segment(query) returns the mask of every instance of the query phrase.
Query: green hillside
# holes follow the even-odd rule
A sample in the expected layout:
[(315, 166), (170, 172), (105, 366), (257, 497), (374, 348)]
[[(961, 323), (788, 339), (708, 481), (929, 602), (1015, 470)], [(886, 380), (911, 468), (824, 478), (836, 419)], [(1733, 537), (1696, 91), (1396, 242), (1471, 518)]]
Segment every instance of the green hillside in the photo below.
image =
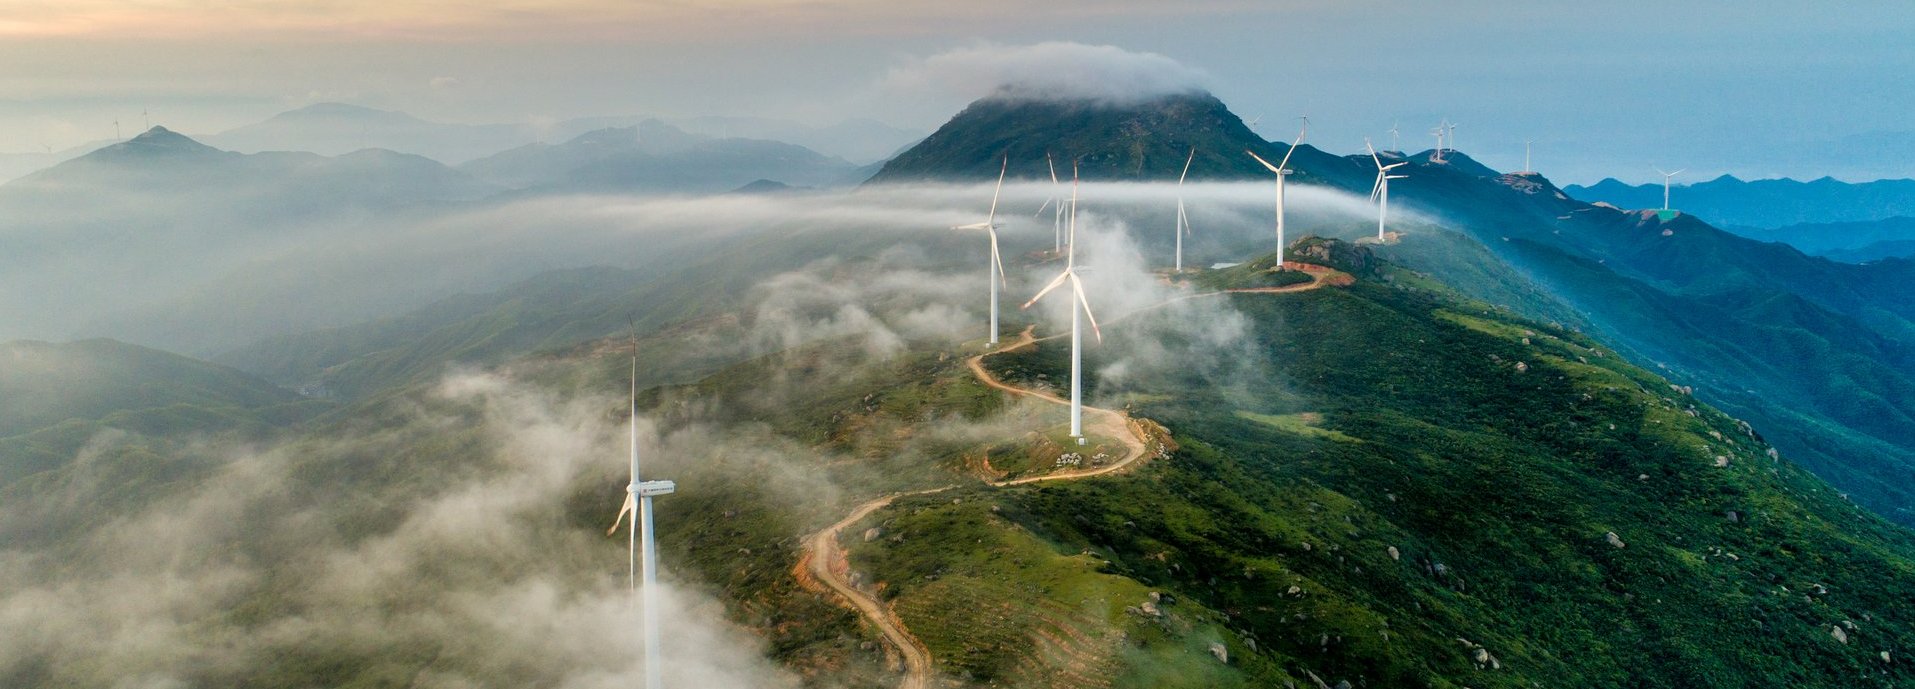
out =
[[(1840, 497), (1810, 474), (1770, 456), (1762, 437), (1582, 336), (1421, 289), (1394, 286), (1372, 277), (1346, 290), (1228, 297), (1254, 321), (1257, 347), (1277, 370), (1270, 379), (1228, 389), (1208, 380), (1153, 379), (1130, 408), (1171, 428), (1178, 451), (1129, 475), (902, 503), (861, 523), (894, 534), (853, 550), (907, 622), (927, 628), (925, 643), (954, 657), (946, 669), (979, 681), (1065, 686), (1056, 670), (1030, 667), (1045, 637), (1081, 638), (1075, 657), (1115, 686), (1309, 686), (1315, 675), (1330, 685), (1422, 687), (1687, 687), (1900, 685), (1911, 677), (1881, 656), (1915, 640), (1904, 602), (1915, 588), (1915, 538)], [(993, 359), (1010, 371), (1062, 375), (1061, 358), (1041, 352)], [(1222, 669), (1193, 640), (1221, 639), (1233, 661)], [(1149, 590), (1159, 593), (1159, 614), (1135, 612)], [(969, 606), (1013, 600), (1002, 615)]]
[(239, 429), (261, 430), (293, 422), (324, 407), (304, 401), (299, 395), (237, 370), (113, 340), (86, 340), (63, 344), (28, 341), (0, 343), (0, 486), (68, 462), (93, 435), (111, 429), (141, 434), (211, 433)]

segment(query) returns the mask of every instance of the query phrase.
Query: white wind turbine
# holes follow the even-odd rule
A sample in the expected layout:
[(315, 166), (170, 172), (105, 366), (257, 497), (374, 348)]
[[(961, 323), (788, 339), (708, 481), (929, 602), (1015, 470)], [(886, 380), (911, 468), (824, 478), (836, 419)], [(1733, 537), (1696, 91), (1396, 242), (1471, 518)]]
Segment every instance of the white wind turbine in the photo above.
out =
[(1440, 124), (1430, 132), (1436, 137), (1436, 144), (1431, 156), (1431, 162), (1442, 162), (1442, 156), (1444, 144), (1445, 128), (1444, 124)]
[(1002, 163), (987, 222), (952, 227), (956, 230), (973, 230), (982, 229), (988, 233), (990, 241), (989, 265), (990, 315), (990, 330), (987, 344), (993, 346), (999, 343), (999, 326), (998, 291), (1000, 284), (1005, 281), (995, 230), (998, 226), (994, 223), (995, 211), (1008, 165), (1008, 152)]
[(1391, 136), (1391, 151), (1400, 151), (1398, 140), (1400, 135), (1398, 124), (1399, 123), (1393, 122), (1392, 126), (1388, 132)]
[(1670, 189), (1671, 181), (1673, 177), (1687, 170), (1683, 168), (1673, 172), (1665, 172), (1657, 168), (1653, 168), (1664, 177), (1664, 201), (1661, 210), (1665, 211), (1670, 210)]
[(1056, 174), (1055, 167), (1051, 154), (1047, 151), (1046, 156), (1051, 178), (1053, 182), (1053, 195), (1034, 213), (1033, 217), (1038, 217), (1045, 208), (1054, 208), (1054, 253), (1062, 251), (1063, 241), (1062, 237), (1064, 212), (1062, 202), (1055, 193), (1056, 188), (1061, 186)]
[(1528, 175), (1534, 173), (1531, 163), (1531, 148), (1533, 144), (1533, 140), (1525, 140), (1525, 162), (1522, 174)]
[[(657, 552), (653, 521), (652, 497), (675, 493), (675, 482), (667, 480), (641, 481), (639, 461), (636, 383), (637, 360), (636, 353), (637, 344), (634, 336), (632, 362), (630, 448), (630, 482), (627, 487), (627, 498), (607, 534), (614, 534), (628, 513), (636, 512), (630, 538), (631, 563), (632, 571), (630, 584), (640, 600), (642, 630), (645, 649), (645, 689), (662, 688), (657, 592)], [(643, 587), (639, 589), (641, 572)]]
[(1183, 238), (1190, 230), (1182, 194), (1182, 187), (1187, 177), (1188, 171), (1194, 159), (1194, 146), (1190, 151), (1178, 183), (1178, 193), (1176, 219), (1174, 272), (1182, 272), (1182, 250)]
[(1070, 241), (1067, 247), (1067, 262), (1063, 271), (1021, 307), (1027, 309), (1053, 290), (1068, 282), (1072, 291), (1071, 364), (1070, 435), (1081, 445), (1086, 443), (1082, 431), (1081, 378), (1081, 321), (1087, 318), (1095, 336), (1101, 343), (1101, 332), (1090, 309), (1074, 264), (1075, 232), (1075, 214), (1078, 180), (1078, 173), (1074, 162), (1069, 224)]
[(1278, 248), (1278, 264), (1280, 268), (1285, 260), (1284, 254), (1287, 249), (1285, 238), (1285, 178), (1295, 172), (1287, 167), (1287, 163), (1296, 149), (1303, 141), (1307, 128), (1307, 118), (1304, 118), (1304, 129), (1299, 131), (1299, 135), (1289, 148), (1280, 163), (1273, 165), (1247, 149), (1245, 153), (1251, 156), (1277, 176), (1276, 185), (1276, 229)]
[(1404, 161), (1385, 166), (1380, 161), (1370, 142), (1366, 139), (1366, 146), (1377, 168), (1377, 175), (1371, 196), (1371, 201), (1379, 203), (1378, 230), (1378, 241), (1384, 241), (1388, 209), (1388, 185), (1390, 179), (1405, 179), (1408, 175), (1389, 175), (1389, 170), (1408, 164)]

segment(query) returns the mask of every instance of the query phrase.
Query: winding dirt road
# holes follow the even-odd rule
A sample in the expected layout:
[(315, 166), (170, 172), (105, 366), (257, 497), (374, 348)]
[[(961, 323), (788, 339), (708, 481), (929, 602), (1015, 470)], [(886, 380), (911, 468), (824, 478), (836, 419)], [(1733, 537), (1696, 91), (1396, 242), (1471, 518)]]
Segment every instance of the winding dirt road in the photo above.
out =
[[(901, 659), (904, 673), (899, 689), (930, 689), (932, 658), (923, 644), (915, 638), (897, 615), (873, 596), (854, 587), (849, 580), (848, 554), (839, 541), (843, 531), (901, 497), (941, 493), (951, 486), (879, 497), (861, 504), (842, 520), (808, 537), (793, 572), (803, 586), (815, 589), (822, 587), (833, 592), (875, 626)], [(1127, 448), (1123, 457), (1105, 466), (989, 482), (991, 486), (1004, 487), (1048, 481), (1082, 479), (1121, 471), (1149, 455), (1148, 434), (1142, 425), (1121, 411), (1084, 406), (1085, 415), (1092, 417), (1085, 430), (1120, 440)], [(1246, 288), (1184, 295), (1117, 317), (1111, 323), (1176, 301), (1232, 293), (1289, 293), (1350, 284), (1352, 276), (1324, 266), (1287, 262), (1284, 267), (1311, 274), (1311, 282), (1267, 288)], [(1065, 334), (1035, 339), (1033, 325), (1021, 332), (1015, 341), (970, 358), (965, 363), (975, 377), (985, 385), (1013, 395), (1028, 397), (1068, 406), (1069, 401), (1052, 393), (1013, 386), (996, 378), (982, 365), (985, 357), (1029, 347)]]

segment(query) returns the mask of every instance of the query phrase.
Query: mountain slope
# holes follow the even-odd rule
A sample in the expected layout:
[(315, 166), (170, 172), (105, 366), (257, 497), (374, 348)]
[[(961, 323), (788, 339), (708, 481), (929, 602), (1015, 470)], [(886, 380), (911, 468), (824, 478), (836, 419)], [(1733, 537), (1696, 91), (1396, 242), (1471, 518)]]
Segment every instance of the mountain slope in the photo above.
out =
[(67, 463), (94, 435), (113, 429), (138, 433), (215, 432), (240, 428), (258, 429), (283, 424), (318, 409), (296, 394), (239, 371), (168, 353), (109, 340), (88, 340), (62, 344), (28, 341), (0, 342), (0, 441), (0, 486)]

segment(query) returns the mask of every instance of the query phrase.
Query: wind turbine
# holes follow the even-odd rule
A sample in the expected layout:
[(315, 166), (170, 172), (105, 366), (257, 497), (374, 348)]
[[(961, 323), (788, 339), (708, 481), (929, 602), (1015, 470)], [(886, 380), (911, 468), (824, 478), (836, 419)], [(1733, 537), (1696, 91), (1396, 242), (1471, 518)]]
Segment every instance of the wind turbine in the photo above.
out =
[(1665, 172), (1655, 167), (1656, 171), (1664, 176), (1664, 202), (1661, 210), (1671, 210), (1669, 206), (1670, 198), (1670, 185), (1673, 177), (1687, 170), (1683, 168), (1673, 172)]
[(1061, 201), (1055, 194), (1055, 189), (1061, 185), (1057, 177), (1053, 158), (1048, 151), (1046, 157), (1053, 185), (1054, 194), (1035, 212), (1033, 217), (1038, 217), (1045, 208), (1054, 208), (1054, 252), (1061, 252), (1063, 247), (1062, 231), (1063, 219), (1063, 206)]
[(1398, 122), (1393, 122), (1392, 126), (1388, 132), (1391, 136), (1391, 151), (1400, 151), (1398, 141), (1400, 133), (1399, 134)]
[(1187, 177), (1188, 171), (1194, 159), (1194, 146), (1187, 157), (1187, 161), (1179, 177), (1175, 237), (1175, 248), (1174, 271), (1182, 272), (1182, 248), (1183, 238), (1190, 230), (1181, 189)]
[(1063, 271), (1021, 307), (1027, 310), (1040, 299), (1068, 281), (1072, 292), (1071, 309), (1072, 315), (1071, 338), (1071, 370), (1070, 435), (1080, 446), (1086, 443), (1082, 430), (1081, 379), (1081, 320), (1087, 319), (1095, 336), (1101, 343), (1101, 332), (1090, 309), (1074, 265), (1075, 231), (1075, 214), (1078, 180), (1077, 164), (1074, 160), (1069, 226), (1070, 240), (1067, 251), (1067, 262)]
[(982, 229), (988, 233), (990, 240), (989, 282), (990, 296), (990, 332), (987, 344), (993, 346), (998, 345), (999, 335), (998, 290), (1001, 282), (1005, 280), (1000, 257), (994, 219), (995, 211), (1002, 185), (1008, 166), (1008, 153), (1006, 153), (1000, 171), (989, 214), (986, 222), (952, 227), (956, 230), (973, 230)]
[(1366, 138), (1366, 146), (1377, 168), (1377, 175), (1371, 196), (1372, 201), (1379, 202), (1378, 231), (1378, 237), (1379, 243), (1385, 239), (1385, 230), (1388, 208), (1388, 182), (1392, 179), (1405, 179), (1408, 175), (1389, 175), (1389, 170), (1408, 164), (1407, 160), (1386, 166), (1381, 163), (1369, 141)]
[(1533, 140), (1525, 140), (1525, 163), (1522, 174), (1535, 174), (1531, 165), (1531, 148), (1533, 144)]
[(1287, 168), (1287, 163), (1296, 149), (1303, 141), (1307, 127), (1307, 118), (1305, 118), (1305, 130), (1300, 130), (1299, 135), (1289, 148), (1279, 164), (1273, 165), (1247, 149), (1245, 153), (1251, 156), (1277, 176), (1276, 187), (1276, 228), (1278, 247), (1278, 266), (1280, 269), (1285, 260), (1284, 254), (1287, 249), (1285, 238), (1285, 228), (1284, 193), (1286, 177), (1295, 172)]
[(1443, 161), (1442, 155), (1443, 151), (1445, 131), (1444, 124), (1440, 124), (1430, 132), (1436, 137), (1436, 144), (1431, 156), (1431, 162), (1439, 163)]
[(1448, 150), (1452, 152), (1456, 150), (1454, 139), (1454, 132), (1458, 125), (1455, 123), (1446, 122), (1445, 126), (1447, 127), (1446, 143)]
[[(675, 493), (675, 482), (667, 480), (641, 481), (639, 463), (636, 384), (637, 360), (637, 341), (634, 333), (631, 383), (630, 470), (631, 480), (627, 487), (627, 498), (608, 533), (613, 534), (628, 513), (636, 512), (630, 542), (633, 573), (630, 584), (640, 599), (642, 630), (645, 648), (645, 689), (662, 688), (657, 595), (657, 554), (653, 522), (652, 497)], [(643, 588), (639, 588), (641, 572)]]

